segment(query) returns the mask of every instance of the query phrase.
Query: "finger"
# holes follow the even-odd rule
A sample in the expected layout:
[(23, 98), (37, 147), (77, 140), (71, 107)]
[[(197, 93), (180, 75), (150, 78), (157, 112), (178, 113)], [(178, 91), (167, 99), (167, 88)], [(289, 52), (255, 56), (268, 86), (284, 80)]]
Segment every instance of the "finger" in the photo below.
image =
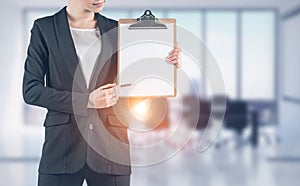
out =
[(110, 99), (109, 99), (107, 103), (107, 107), (110, 107), (116, 104), (116, 98), (115, 97)]
[(117, 94), (119, 90), (119, 88), (120, 87), (116, 86), (114, 87), (113, 88), (113, 93)]
[(171, 54), (166, 58), (173, 58), (174, 56), (179, 57), (181, 56), (179, 52), (176, 52)]
[(116, 104), (116, 102), (111, 102), (111, 103), (106, 106), (109, 107), (110, 107)]
[(112, 99), (107, 97), (105, 101), (107, 107), (111, 105), (112, 101), (111, 102)]
[(177, 55), (172, 55), (174, 56), (170, 56), (169, 58), (166, 59), (170, 62), (175, 60), (179, 60), (181, 58)]
[(113, 88), (102, 90), (104, 92), (105, 96), (114, 96), (118, 94), (118, 89), (115, 87)]
[(111, 99), (115, 97), (116, 95), (114, 93), (106, 95), (106, 99)]
[(170, 57), (176, 56), (181, 57), (181, 53), (179, 52), (173, 52), (175, 53), (171, 53), (165, 58), (172, 58)]
[(179, 68), (181, 68), (182, 64), (180, 60), (176, 65), (177, 70)]
[(114, 98), (118, 100), (119, 98), (119, 91), (116, 87), (116, 89), (114, 93), (113, 92)]
[(169, 58), (175, 55), (180, 56), (182, 54), (179, 52), (172, 52), (174, 53), (170, 53), (168, 56), (168, 58)]
[(112, 100), (112, 105), (115, 105), (117, 102), (117, 97), (113, 97)]
[(171, 61), (170, 62), (170, 63), (180, 67), (181, 66), (181, 62), (178, 60), (173, 60)]
[(107, 96), (111, 94), (116, 93), (115, 89), (113, 88), (110, 88), (102, 90), (102, 94), (103, 93)]
[(181, 49), (180, 48), (176, 48), (172, 50), (169, 52), (169, 55), (175, 53), (181, 53)]
[(117, 97), (117, 94), (113, 93), (111, 94), (110, 94), (106, 96), (105, 95), (105, 99), (108, 103), (109, 102), (114, 99), (117, 99), (118, 95)]
[(111, 99), (118, 100), (119, 99), (119, 95), (117, 94), (113, 94), (113, 97), (112, 95)]
[(99, 87), (99, 89), (106, 89), (111, 88), (117, 85), (115, 84), (117, 83), (114, 83), (110, 84), (106, 84), (102, 86)]
[(169, 62), (176, 59), (180, 59), (181, 56), (178, 54), (175, 54), (171, 55), (165, 58), (165, 61), (168, 62)]
[(174, 60), (175, 61), (173, 61), (169, 63), (176, 66), (180, 66), (180, 63), (179, 62)]
[(107, 103), (106, 108), (113, 106), (112, 105), (112, 103), (108, 104)]
[(105, 95), (100, 96), (99, 95), (96, 99), (98, 103), (102, 102), (106, 104), (110, 101), (108, 100), (111, 100), (114, 96), (115, 98), (115, 94), (111, 93), (112, 94), (108, 93), (103, 94)]
[(173, 64), (178, 64), (179, 62), (179, 60), (175, 59), (173, 60), (172, 60), (168, 63)]
[(116, 86), (116, 94), (118, 98), (119, 96), (120, 88), (120, 84), (119, 86)]
[(103, 90), (103, 91), (112, 92), (117, 92), (118, 86), (119, 85), (115, 85), (115, 86), (104, 89)]

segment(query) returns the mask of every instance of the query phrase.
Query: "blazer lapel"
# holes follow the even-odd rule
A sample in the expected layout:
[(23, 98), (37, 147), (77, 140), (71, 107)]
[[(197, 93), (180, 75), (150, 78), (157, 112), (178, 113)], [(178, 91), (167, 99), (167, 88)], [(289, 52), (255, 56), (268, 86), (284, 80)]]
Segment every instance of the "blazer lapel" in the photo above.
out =
[(91, 91), (97, 88), (103, 83), (106, 83), (106, 78), (109, 74), (112, 66), (114, 64), (111, 64), (111, 59), (114, 53), (117, 52), (115, 47), (117, 47), (113, 45), (116, 45), (113, 40), (117, 38), (117, 31), (116, 33), (117, 28), (112, 30), (111, 31), (111, 26), (107, 19), (98, 13), (95, 14), (96, 17), (98, 26), (100, 29), (101, 40), (102, 44), (100, 56), (99, 56), (96, 64), (93, 70), (93, 72), (91, 76), (91, 80), (89, 84), (89, 90)]
[(57, 35), (57, 40), (59, 48), (61, 52), (61, 55), (67, 65), (67, 69), (71, 74), (73, 77), (73, 84), (76, 83), (81, 90), (86, 91), (87, 91), (87, 87), (83, 74), (82, 70), (80, 66), (75, 47), (71, 34), (68, 22), (67, 16), (66, 7), (65, 7), (54, 16), (54, 28)]

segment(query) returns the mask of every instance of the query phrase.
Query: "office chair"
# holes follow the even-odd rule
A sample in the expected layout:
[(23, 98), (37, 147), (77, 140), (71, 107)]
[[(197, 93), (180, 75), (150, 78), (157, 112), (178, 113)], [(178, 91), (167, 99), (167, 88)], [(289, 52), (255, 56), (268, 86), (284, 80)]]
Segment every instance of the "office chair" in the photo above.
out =
[[(208, 123), (211, 112), (210, 103), (208, 100), (202, 100), (196, 97), (194, 96), (196, 95), (190, 95), (182, 98), (183, 105), (182, 116), (183, 120), (185, 120), (189, 126), (190, 125), (192, 128), (194, 125), (195, 124), (191, 122), (194, 121), (195, 115), (199, 115), (197, 122), (196, 129), (205, 129)], [(192, 104), (196, 104), (193, 102), (196, 100), (198, 100), (199, 108), (200, 109), (199, 112), (201, 113), (195, 113), (195, 112), (191, 106)]]
[(204, 129), (207, 127), (211, 113), (211, 111), (210, 102), (205, 100), (200, 100), (199, 105), (200, 103), (200, 112), (196, 128), (197, 129), (199, 130)]
[(228, 106), (226, 110), (225, 117), (225, 127), (235, 130), (238, 134), (241, 134), (248, 123), (248, 114), (247, 103), (244, 101), (230, 101), (227, 106)]
[[(201, 99), (196, 95), (188, 95), (183, 97), (182, 96), (182, 101), (183, 105), (182, 110), (182, 120), (186, 122), (187, 128), (194, 130), (195, 129), (193, 135), (185, 147), (187, 147), (184, 152), (191, 150), (197, 150), (199, 147), (199, 143), (205, 133), (205, 129), (207, 128), (209, 121), (211, 113), (210, 101), (209, 100)], [(193, 109), (196, 103), (198, 107), (199, 105), (199, 110), (197, 109)]]
[[(250, 113), (248, 110), (248, 105), (246, 101), (236, 100), (231, 100), (227, 102), (227, 106), (224, 119), (223, 128), (230, 130), (232, 130), (235, 132), (235, 136), (232, 140), (236, 140), (234, 141), (237, 142), (236, 146), (237, 148), (249, 142), (250, 142), (250, 138), (248, 138), (244, 140), (243, 138), (243, 134), (244, 130), (248, 125), (250, 122), (251, 116), (250, 118)], [(232, 139), (227, 139), (217, 143), (216, 142), (216, 147), (220, 147), (222, 144), (226, 144)]]

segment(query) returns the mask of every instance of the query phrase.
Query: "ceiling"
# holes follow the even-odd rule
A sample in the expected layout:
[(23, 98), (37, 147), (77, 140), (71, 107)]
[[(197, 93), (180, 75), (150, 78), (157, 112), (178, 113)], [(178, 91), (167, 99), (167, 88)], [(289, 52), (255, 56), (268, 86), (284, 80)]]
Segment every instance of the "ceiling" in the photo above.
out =
[[(300, 0), (141, 0), (107, 0), (106, 8), (116, 8), (120, 9), (124, 8), (128, 9), (129, 8), (277, 8), (280, 12), (284, 12), (294, 8), (300, 6)], [(67, 4), (68, 0), (42, 0), (44, 1), (38, 0), (0, 0), (1, 4), (6, 3), (12, 4), (10, 3), (16, 4), (23, 7), (47, 7), (51, 6), (54, 7), (58, 6), (60, 7)]]

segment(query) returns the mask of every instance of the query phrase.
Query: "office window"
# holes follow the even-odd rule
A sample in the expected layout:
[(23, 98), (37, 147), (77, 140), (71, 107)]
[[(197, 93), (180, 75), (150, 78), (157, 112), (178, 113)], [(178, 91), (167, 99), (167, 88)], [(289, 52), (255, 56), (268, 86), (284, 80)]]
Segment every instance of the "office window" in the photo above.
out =
[[(214, 56), (222, 74), (224, 81), (225, 85), (225, 89), (226, 95), (232, 98), (237, 98), (237, 14), (233, 11), (211, 11), (206, 14), (206, 42), (210, 51)], [(207, 72), (214, 74), (216, 70), (211, 68), (210, 63), (207, 64)]]
[(241, 85), (242, 89), (242, 99), (253, 99), (274, 100), (274, 76), (275, 60), (274, 56), (275, 44), (274, 37), (275, 29), (275, 13), (271, 11), (257, 12), (246, 12), (248, 11), (242, 13), (241, 18), (241, 37), (242, 49), (241, 53), (242, 57), (242, 81)]
[(101, 11), (101, 14), (108, 18), (113, 19), (117, 21), (122, 18), (128, 18), (129, 16), (129, 15), (128, 11), (124, 10), (106, 10), (104, 9), (102, 13)]
[(203, 39), (202, 36), (202, 13), (199, 11), (168, 11), (167, 13), (167, 17), (170, 18), (175, 18), (177, 22), (177, 25), (184, 28), (188, 30), (192, 33), (194, 34), (201, 39)]

